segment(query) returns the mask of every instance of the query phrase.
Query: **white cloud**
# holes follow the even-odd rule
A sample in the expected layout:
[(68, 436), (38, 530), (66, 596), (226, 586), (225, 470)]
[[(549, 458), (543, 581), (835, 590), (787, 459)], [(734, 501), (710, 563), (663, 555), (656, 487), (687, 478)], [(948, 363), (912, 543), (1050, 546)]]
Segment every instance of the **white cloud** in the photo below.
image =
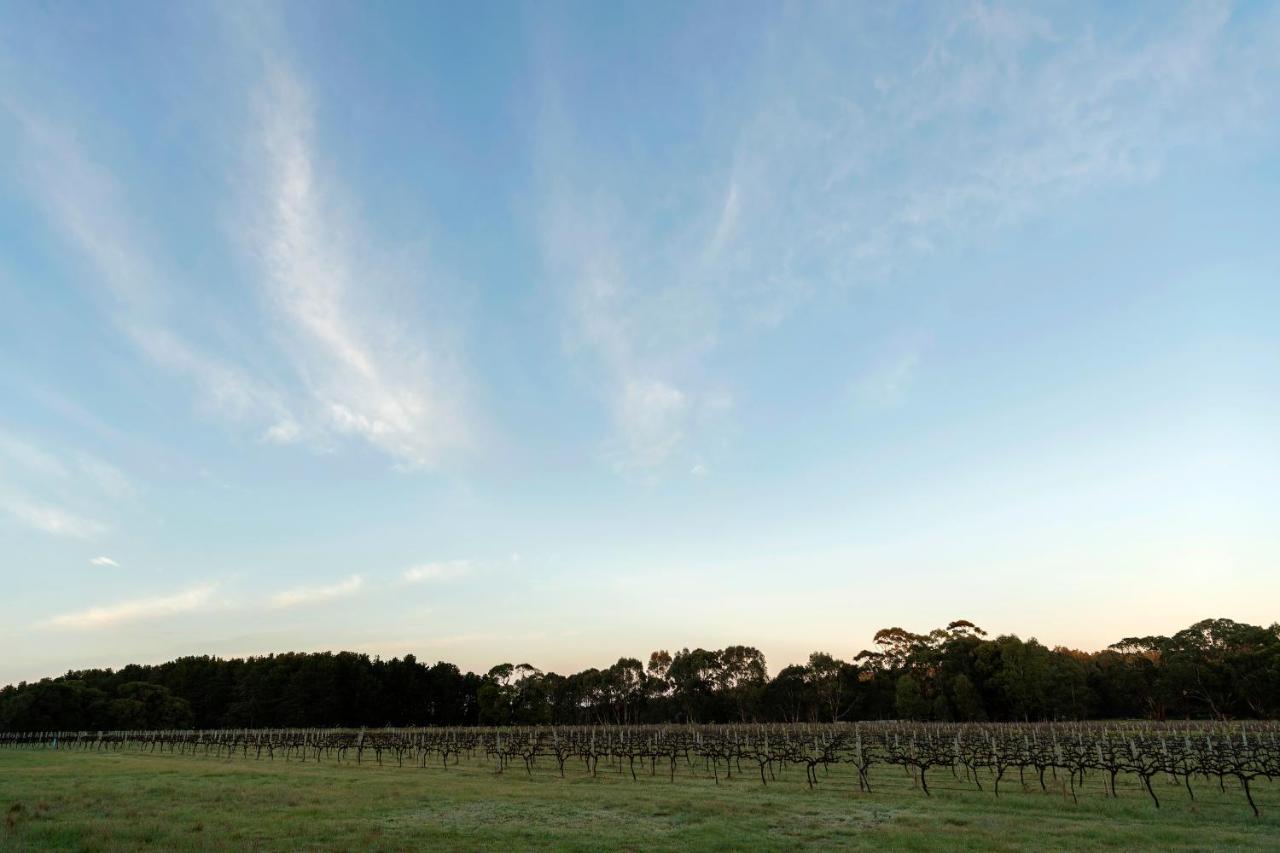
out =
[[(253, 182), (264, 191), (250, 202), (252, 209), (265, 212), (244, 235), (260, 264), (268, 301), (279, 320), (287, 351), (313, 399), (315, 416), (328, 431), (357, 436), (407, 466), (432, 465), (447, 451), (465, 446), (469, 439), (458, 380), (443, 351), (443, 335), (435, 334), (436, 351), (429, 351), (421, 339), (433, 340), (426, 324), (407, 326), (392, 303), (408, 285), (421, 290), (420, 281), (380, 282), (371, 270), (371, 247), (359, 242), (365, 230), (357, 218), (340, 215), (337, 182), (317, 170), (313, 149), (314, 130), (308, 95), (301, 81), (283, 63), (273, 58), (261, 92), (259, 146), (265, 155), (263, 180)], [(280, 423), (267, 430), (268, 441), (290, 441), (298, 436), (297, 424)]]
[(357, 218), (340, 215), (334, 184), (314, 168), (311, 113), (303, 86), (281, 63), (267, 56), (271, 70), (264, 85), (253, 140), (261, 154), (242, 183), (254, 189), (236, 220), (246, 225), (236, 236), (258, 264), (270, 311), (230, 321), (189, 304), (201, 288), (171, 287), (166, 264), (133, 210), (124, 183), (87, 153), (73, 131), (8, 102), (17, 120), (27, 186), (51, 224), (92, 270), (91, 287), (116, 328), (146, 359), (193, 384), (201, 410), (252, 429), (268, 444), (306, 443), (328, 451), (336, 437), (356, 436), (408, 468), (432, 464), (447, 452), (467, 446), (477, 431), (463, 405), (462, 384), (448, 335), (404, 314), (413, 294), (423, 291), (419, 264), (389, 272), (390, 262), (360, 239), (363, 230)]
[(132, 494), (133, 488), (127, 477), (117, 468), (85, 452), (56, 452), (37, 446), (14, 435), (0, 432), (0, 467), (4, 467), (4, 461), (48, 483), (66, 483), (91, 490), (111, 498), (123, 498)]
[(146, 597), (57, 616), (48, 621), (48, 627), (75, 630), (88, 630), (117, 627), (125, 624), (187, 613), (201, 609), (207, 604), (214, 589), (213, 585), (203, 585), (169, 596)]
[[(862, 15), (815, 6), (800, 7), (776, 22), (762, 53), (741, 57), (735, 98), (718, 102), (710, 120), (682, 143), (683, 158), (645, 160), (643, 151), (594, 147), (587, 117), (570, 115), (550, 84), (541, 117), (544, 197), (539, 219), (544, 261), (566, 304), (572, 352), (594, 367), (602, 401), (612, 417), (621, 467), (657, 467), (673, 459), (691, 464), (712, 437), (695, 426), (706, 389), (716, 387), (714, 350), (779, 322), (814, 294), (883, 279), (917, 259), (1032, 217), (1086, 192), (1123, 190), (1158, 177), (1167, 162), (1189, 149), (1232, 151), (1227, 145), (1269, 128), (1264, 117), (1275, 114), (1277, 15), (1234, 16), (1223, 4), (1196, 4), (1177, 10), (1157, 27), (1131, 20), (1100, 28), (1089, 15), (1068, 15), (1064, 24), (1037, 13), (977, 3), (959, 7), (933, 6), (927, 16), (890, 9)], [(884, 401), (901, 395), (919, 360), (904, 355), (890, 364), (872, 364), (858, 393)], [(546, 76), (572, 73), (548, 52)]]
[(81, 516), (61, 507), (31, 501), (19, 496), (0, 497), (0, 509), (28, 527), (53, 535), (79, 539), (90, 539), (108, 532), (109, 526), (99, 521)]
[(887, 407), (899, 403), (913, 381), (921, 363), (926, 343), (921, 341), (910, 341), (889, 348), (872, 362), (852, 383), (852, 390), (855, 398), (860, 404), (870, 407)]
[[(976, 4), (926, 20), (914, 40), (896, 41), (890, 54), (868, 51), (866, 61), (849, 67), (843, 46), (864, 21), (831, 20), (822, 11), (799, 19), (824, 34), (801, 62), (773, 70), (785, 80), (800, 76), (824, 81), (820, 88), (780, 87), (745, 124), (736, 145), (735, 178), (743, 202), (739, 234), (821, 279), (856, 282), (895, 268), (917, 255), (979, 231), (1026, 219), (1081, 193), (1150, 181), (1180, 147), (1210, 145), (1257, 122), (1248, 106), (1275, 100), (1256, 75), (1271, 62), (1265, 42), (1275, 39), (1275, 20), (1256, 33), (1231, 28), (1231, 12), (1225, 4), (1198, 4), (1178, 10), (1160, 27), (1146, 28), (1134, 39), (1123, 24), (1099, 30), (1087, 16), (1073, 16), (1059, 24), (1028, 13)], [(878, 84), (869, 91), (864, 75), (873, 75)]]
[(301, 428), (295, 421), (287, 420), (272, 425), (263, 435), (263, 439), (269, 443), (278, 444), (289, 444), (294, 442), (301, 436)]
[(50, 534), (72, 538), (87, 539), (106, 533), (111, 526), (95, 518), (107, 505), (114, 506), (132, 494), (132, 485), (118, 469), (86, 453), (49, 450), (4, 432), (0, 432), (0, 481), (5, 488), (0, 494), (0, 510), (29, 527)]
[(118, 468), (84, 453), (77, 453), (74, 457), (76, 466), (81, 474), (101, 494), (112, 499), (121, 499), (133, 495), (133, 487), (130, 481)]
[(732, 238), (737, 226), (739, 215), (740, 199), (737, 185), (735, 181), (729, 186), (715, 231), (705, 253), (704, 260), (709, 263), (713, 263), (725, 248)]
[(68, 469), (57, 457), (14, 436), (0, 432), (0, 456), (30, 472), (50, 478), (64, 479), (70, 476)]
[(626, 383), (617, 399), (615, 416), (621, 430), (625, 446), (627, 463), (650, 468), (662, 463), (682, 440), (689, 406), (686, 393), (659, 380), (633, 380)]
[[(615, 433), (604, 449), (611, 466), (621, 471), (656, 472), (701, 439), (700, 414), (724, 395), (691, 382), (675, 380), (712, 344), (714, 321), (706, 315), (713, 307), (697, 288), (687, 288), (681, 277), (646, 291), (633, 285), (633, 277), (656, 283), (668, 272), (655, 259), (640, 265), (623, 249), (625, 225), (610, 205), (597, 208), (562, 186), (572, 181), (566, 177), (551, 190), (550, 212), (543, 222), (543, 248), (548, 264), (559, 281), (569, 312), (568, 347), (598, 367), (599, 390), (610, 412)], [(721, 222), (722, 241), (732, 229), (731, 223)], [(732, 220), (733, 198), (728, 199), (726, 216)]]
[[(56, 231), (87, 261), (93, 274), (86, 288), (102, 296), (102, 304), (111, 321), (133, 347), (160, 368), (184, 377), (197, 386), (200, 404), (231, 420), (278, 421), (288, 416), (283, 398), (276, 390), (253, 376), (265, 373), (260, 369), (251, 371), (197, 346), (179, 332), (168, 308), (176, 292), (162, 284), (166, 279), (142, 235), (146, 232), (130, 210), (125, 193), (111, 172), (85, 152), (73, 131), (23, 110), (14, 109), (21, 132), (21, 149), (29, 191)], [(187, 322), (198, 321), (198, 312), (186, 312)]]
[[(253, 424), (291, 422), (296, 403), (286, 400), (286, 393), (254, 377), (247, 371), (214, 355), (195, 348), (172, 330), (158, 325), (143, 325), (133, 321), (125, 326), (126, 334), (140, 350), (160, 367), (185, 377), (195, 385), (202, 409), (233, 422)], [(260, 369), (253, 371), (260, 375), (267, 372)]]
[(350, 596), (359, 591), (364, 585), (363, 577), (354, 575), (344, 580), (334, 584), (323, 586), (306, 586), (298, 587), (281, 592), (272, 597), (271, 602), (272, 606), (278, 609), (285, 609), (303, 605), (319, 603)]
[(110, 557), (108, 556), (98, 556), (90, 559), (90, 564), (95, 566), (104, 567), (119, 567), (119, 563)]
[[(451, 561), (429, 563), (410, 568), (403, 573), (404, 580), (409, 583), (416, 583), (451, 580), (465, 575), (471, 572), (472, 568), (471, 562), (467, 560), (455, 560)], [(513, 554), (513, 562), (519, 561), (519, 555)]]

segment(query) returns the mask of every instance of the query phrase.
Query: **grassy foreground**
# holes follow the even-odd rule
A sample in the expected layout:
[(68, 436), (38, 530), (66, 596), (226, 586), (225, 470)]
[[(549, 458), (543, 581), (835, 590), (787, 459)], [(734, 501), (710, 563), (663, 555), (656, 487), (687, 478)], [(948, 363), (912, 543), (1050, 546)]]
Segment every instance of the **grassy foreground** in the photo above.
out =
[(573, 766), (562, 780), (547, 766), (527, 777), (522, 766), (499, 775), (480, 763), (447, 768), (275, 762), (174, 756), (0, 750), (0, 849), (110, 850), (139, 848), (320, 849), (639, 849), (740, 848), (788, 850), (802, 845), (916, 850), (1137, 848), (1280, 850), (1280, 784), (1258, 780), (1256, 795), (1264, 816), (1252, 818), (1237, 785), (1199, 784), (1192, 804), (1182, 788), (1159, 783), (1162, 808), (1157, 810), (1131, 779), (1120, 800), (1104, 799), (1098, 779), (1091, 779), (1076, 805), (1056, 787), (1023, 791), (1016, 775), (1005, 780), (999, 799), (954, 779), (946, 769), (931, 772), (928, 800), (898, 768), (880, 768), (871, 775), (874, 793), (859, 793), (855, 775), (834, 766), (817, 790), (809, 791), (799, 768), (764, 788), (754, 770), (719, 783), (689, 775), (632, 778), (601, 767), (595, 780)]

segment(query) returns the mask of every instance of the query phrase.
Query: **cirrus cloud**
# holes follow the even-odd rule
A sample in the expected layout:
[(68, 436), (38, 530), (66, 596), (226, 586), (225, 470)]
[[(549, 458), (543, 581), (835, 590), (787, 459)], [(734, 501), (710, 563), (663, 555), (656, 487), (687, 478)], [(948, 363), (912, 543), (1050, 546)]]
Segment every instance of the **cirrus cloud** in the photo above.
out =
[(200, 585), (172, 595), (145, 597), (102, 606), (98, 606), (53, 617), (45, 624), (49, 627), (72, 630), (88, 630), (118, 627), (127, 624), (193, 612), (206, 606), (215, 588), (213, 585)]
[(333, 584), (318, 586), (302, 586), (289, 589), (276, 594), (271, 598), (271, 606), (277, 609), (286, 609), (308, 604), (314, 604), (347, 597), (359, 591), (364, 585), (364, 579), (359, 575), (353, 575), (347, 579)]
[(452, 560), (454, 561), (434, 562), (413, 567), (405, 571), (403, 575), (404, 580), (409, 583), (418, 583), (451, 580), (470, 573), (473, 567), (469, 560)]

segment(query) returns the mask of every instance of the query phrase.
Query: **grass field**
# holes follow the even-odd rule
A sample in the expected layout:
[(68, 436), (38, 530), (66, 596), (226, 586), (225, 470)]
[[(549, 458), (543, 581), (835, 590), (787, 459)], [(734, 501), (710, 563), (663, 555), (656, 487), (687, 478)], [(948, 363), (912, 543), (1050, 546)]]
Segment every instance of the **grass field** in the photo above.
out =
[(1151, 848), (1280, 850), (1280, 784), (1258, 780), (1256, 795), (1264, 816), (1254, 819), (1236, 785), (1199, 784), (1192, 804), (1181, 787), (1157, 785), (1163, 807), (1157, 810), (1132, 779), (1119, 800), (1103, 798), (1100, 779), (1092, 779), (1076, 805), (1060, 789), (1023, 791), (1016, 776), (1006, 780), (1000, 799), (959, 782), (945, 769), (930, 773), (931, 798), (926, 799), (901, 770), (881, 767), (871, 775), (874, 793), (859, 793), (855, 774), (834, 767), (815, 791), (807, 790), (801, 769), (764, 788), (753, 770), (716, 785), (710, 778), (643, 776), (636, 782), (611, 770), (592, 780), (577, 768), (562, 780), (547, 766), (526, 777), (523, 767), (498, 775), (481, 763), (427, 769), (150, 755), (0, 750), (0, 808), (5, 812), (0, 848), (106, 850), (139, 848), (318, 849), (686, 849), (690, 848), (788, 850), (799, 846), (888, 848), (906, 850)]

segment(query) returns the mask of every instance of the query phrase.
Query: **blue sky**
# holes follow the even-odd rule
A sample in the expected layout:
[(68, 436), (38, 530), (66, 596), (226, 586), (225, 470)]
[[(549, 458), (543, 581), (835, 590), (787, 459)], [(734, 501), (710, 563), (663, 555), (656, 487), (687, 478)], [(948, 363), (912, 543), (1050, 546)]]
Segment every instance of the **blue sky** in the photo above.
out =
[(664, 648), (757, 644), (775, 670), (819, 648), (849, 658), (888, 624), (924, 631), (953, 619), (1087, 649), (1216, 615), (1269, 624), (1280, 613), (1280, 12), (1274, 4), (956, 4), (132, 4), (127, 8), (12, 3), (0, 19), (0, 668), (0, 681), (177, 656), (342, 648), (485, 668), (506, 659), (564, 671)]

